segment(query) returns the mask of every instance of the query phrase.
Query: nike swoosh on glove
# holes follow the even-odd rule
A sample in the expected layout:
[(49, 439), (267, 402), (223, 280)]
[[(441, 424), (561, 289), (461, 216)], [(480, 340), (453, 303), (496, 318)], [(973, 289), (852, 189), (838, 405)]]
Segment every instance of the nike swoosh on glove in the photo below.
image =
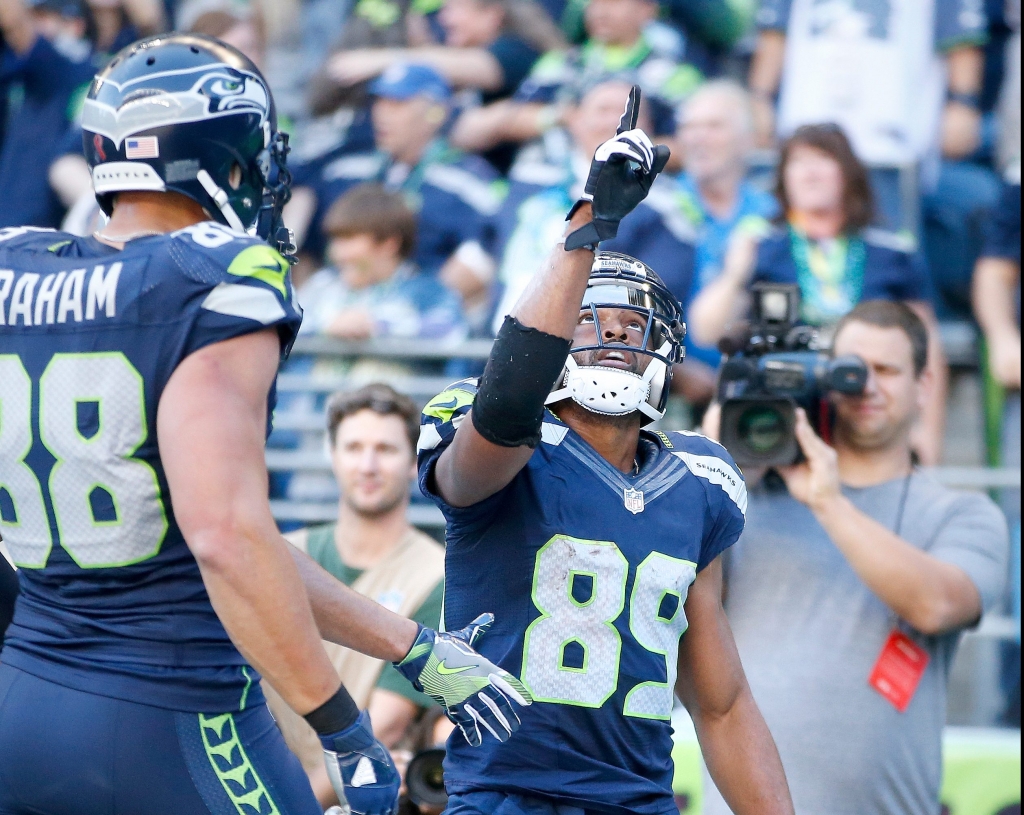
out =
[(459, 728), (470, 745), (479, 746), (483, 739), (482, 730), (486, 730), (500, 742), (506, 741), (520, 727), (520, 720), (513, 703), (519, 706), (529, 706), (533, 700), (525, 686), (515, 677), (491, 662), (472, 648), (473, 642), (483, 635), (493, 622), (493, 614), (483, 614), (462, 630), (450, 633), (440, 633), (428, 628), (422, 628), (408, 655), (395, 666), (416, 688), (438, 702), (448, 716)]
[(396, 815), (401, 778), (388, 750), (374, 737), (368, 712), (363, 711), (355, 723), (345, 730), (331, 735), (321, 735), (320, 740), (324, 749), (327, 771), (333, 788), (341, 801), (347, 801), (353, 815)]

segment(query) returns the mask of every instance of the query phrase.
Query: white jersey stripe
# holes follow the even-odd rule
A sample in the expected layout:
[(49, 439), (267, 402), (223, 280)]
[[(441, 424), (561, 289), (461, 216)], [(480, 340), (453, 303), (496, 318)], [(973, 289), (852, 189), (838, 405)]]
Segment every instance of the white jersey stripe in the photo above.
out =
[(202, 304), (203, 308), (217, 313), (250, 319), (267, 325), (282, 319), (287, 315), (274, 294), (268, 290), (247, 285), (219, 283), (208, 295)]
[(744, 481), (732, 467), (722, 459), (715, 456), (700, 455), (681, 451), (672, 453), (682, 459), (693, 474), (720, 486), (735, 503), (745, 517), (747, 506), (747, 493)]

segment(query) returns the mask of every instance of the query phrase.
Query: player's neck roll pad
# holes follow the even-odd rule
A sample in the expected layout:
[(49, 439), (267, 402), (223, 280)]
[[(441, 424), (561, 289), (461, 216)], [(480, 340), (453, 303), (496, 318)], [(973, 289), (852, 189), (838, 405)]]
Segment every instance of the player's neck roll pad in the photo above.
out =
[(507, 315), (497, 336), (481, 379), (471, 414), (474, 427), (488, 441), (503, 447), (537, 446), (540, 442), (545, 403), (553, 383), (563, 369), (571, 345), (571, 341), (524, 325)]

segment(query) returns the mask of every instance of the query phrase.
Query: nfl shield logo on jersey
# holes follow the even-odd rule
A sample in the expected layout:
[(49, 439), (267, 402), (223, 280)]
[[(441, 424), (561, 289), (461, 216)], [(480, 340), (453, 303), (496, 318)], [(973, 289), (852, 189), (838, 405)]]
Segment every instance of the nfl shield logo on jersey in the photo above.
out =
[(631, 488), (624, 488), (624, 507), (634, 515), (644, 511), (644, 492)]

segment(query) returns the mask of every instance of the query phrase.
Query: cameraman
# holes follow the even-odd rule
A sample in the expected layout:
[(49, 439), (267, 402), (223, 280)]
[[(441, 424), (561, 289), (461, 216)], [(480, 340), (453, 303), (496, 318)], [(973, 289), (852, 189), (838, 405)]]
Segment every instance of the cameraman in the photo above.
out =
[[(937, 811), (941, 778), (941, 736), (946, 714), (946, 681), (961, 630), (971, 626), (1000, 598), (1007, 573), (1008, 536), (1002, 514), (984, 494), (951, 491), (912, 464), (910, 432), (934, 384), (926, 366), (928, 341), (925, 325), (909, 307), (895, 301), (864, 301), (839, 322), (833, 345), (834, 355), (858, 354), (870, 372), (862, 396), (834, 396), (834, 448), (822, 441), (801, 410), (795, 434), (807, 461), (778, 471), (786, 488), (771, 489), (767, 481), (751, 490), (746, 529), (726, 563), (726, 610), (754, 696), (777, 742), (790, 783), (796, 812), (806, 815), (933, 815)], [(729, 812), (720, 795), (711, 786), (705, 805), (707, 815)], [(717, 431), (717, 410), (709, 412), (706, 430)]]

